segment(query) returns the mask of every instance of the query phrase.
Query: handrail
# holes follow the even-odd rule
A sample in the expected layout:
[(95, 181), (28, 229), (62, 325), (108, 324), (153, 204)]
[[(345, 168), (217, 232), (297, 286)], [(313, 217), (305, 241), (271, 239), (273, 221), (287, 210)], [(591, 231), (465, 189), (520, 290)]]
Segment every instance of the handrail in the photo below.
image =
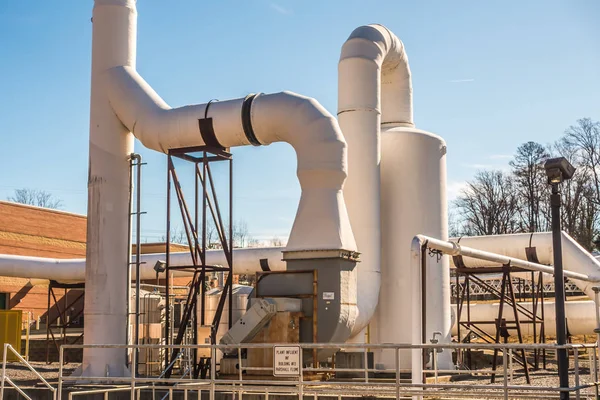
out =
[(4, 343), (4, 348), (2, 368), (2, 373), (0, 385), (0, 399), (3, 399), (5, 385), (4, 382), (8, 382), (11, 386), (28, 399), (32, 399), (29, 396), (25, 395), (21, 389), (6, 375), (6, 368), (8, 349), (18, 358), (20, 362), (26, 365), (28, 369), (36, 375), (42, 382), (52, 393), (53, 399), (56, 400), (57, 396), (57, 390), (44, 379), (43, 376), (38, 373), (29, 362), (22, 357), (13, 347), (10, 343)]
[[(597, 390), (600, 383), (596, 377), (598, 344), (496, 344), (462, 343), (432, 344), (341, 344), (319, 343), (245, 343), (230, 345), (163, 345), (159, 344), (133, 345), (61, 345), (61, 355), (65, 348), (159, 348), (163, 349), (180, 348), (211, 348), (211, 375), (204, 379), (184, 379), (180, 376), (170, 378), (146, 376), (116, 377), (86, 377), (86, 381), (109, 383), (113, 385), (130, 384), (117, 390), (131, 390), (132, 394), (143, 389), (166, 390), (165, 398), (171, 398), (174, 391), (183, 392), (185, 399), (189, 391), (195, 390), (208, 392), (213, 399), (217, 392), (227, 392), (233, 395), (249, 393), (284, 393), (302, 398), (308, 396), (359, 397), (363, 395), (381, 394), (386, 396), (447, 397), (460, 398), (473, 397), (476, 392), (488, 398), (525, 398), (533, 396), (552, 398), (563, 392), (572, 392), (577, 399), (591, 395), (589, 389)], [(275, 346), (296, 346), (302, 349), (343, 349), (348, 350), (362, 348), (396, 351), (397, 362), (394, 369), (381, 369), (369, 367), (368, 363), (356, 368), (341, 368), (316, 364), (303, 366), (301, 350), (298, 374), (292, 379), (280, 380), (263, 376), (272, 373), (275, 367), (251, 367), (239, 362), (239, 378), (215, 376), (216, 365), (214, 360), (218, 349), (260, 349), (271, 348)], [(401, 374), (408, 371), (400, 367), (400, 350), (421, 349), (466, 349), (499, 349), (502, 353), (502, 362), (499, 370), (482, 372), (501, 376), (501, 382), (494, 384), (479, 384), (464, 393), (465, 383), (437, 381), (438, 374), (464, 374), (471, 371), (457, 371), (437, 369), (437, 351), (432, 351), (431, 369), (427, 369), (422, 372), (429, 376), (433, 375), (432, 383), (401, 380)], [(579, 381), (580, 371), (579, 360), (574, 364), (575, 386), (559, 387), (546, 384), (541, 386), (514, 384), (512, 359), (514, 349), (539, 350), (560, 348), (571, 349), (577, 358), (584, 349), (592, 351), (589, 357), (589, 379)], [(363, 374), (365, 378), (358, 381), (314, 381), (305, 379), (307, 375), (315, 372), (354, 372)], [(387, 381), (371, 380), (369, 373), (394, 373), (396, 379)], [(243, 379), (243, 372), (265, 370), (262, 377)], [(80, 377), (64, 376), (59, 372), (59, 389), (64, 381), (77, 381)], [(76, 395), (93, 393), (88, 391), (75, 392)]]

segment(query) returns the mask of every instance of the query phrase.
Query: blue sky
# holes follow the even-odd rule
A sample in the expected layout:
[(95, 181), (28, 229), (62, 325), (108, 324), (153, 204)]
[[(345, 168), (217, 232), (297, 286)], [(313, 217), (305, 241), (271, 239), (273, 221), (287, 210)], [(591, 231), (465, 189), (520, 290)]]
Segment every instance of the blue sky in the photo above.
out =
[[(290, 90), (318, 99), (333, 114), (337, 106), (337, 62), (341, 45), (355, 27), (369, 23), (383, 23), (398, 35), (406, 45), (413, 75), (415, 120), (417, 127), (440, 134), (448, 143), (449, 194), (453, 198), (461, 186), (479, 168), (504, 167), (517, 146), (528, 139), (548, 143), (558, 138), (566, 127), (582, 116), (600, 120), (600, 24), (600, 4), (597, 0), (461, 1), (336, 1), (248, 0), (244, 1), (138, 0), (138, 71), (172, 107), (243, 96), (248, 93)], [(16, 188), (27, 187), (47, 190), (63, 200), (65, 210), (85, 214), (86, 202), (92, 0), (0, 0), (0, 199), (6, 199)], [(262, 148), (235, 148), (234, 219), (245, 219), (252, 235), (261, 239), (288, 236), (299, 196), (293, 149), (283, 143)], [(166, 156), (146, 150), (137, 142), (136, 147), (146, 162), (143, 185), (144, 239), (159, 240), (164, 231)], [(222, 177), (222, 168), (217, 168), (216, 175)]]

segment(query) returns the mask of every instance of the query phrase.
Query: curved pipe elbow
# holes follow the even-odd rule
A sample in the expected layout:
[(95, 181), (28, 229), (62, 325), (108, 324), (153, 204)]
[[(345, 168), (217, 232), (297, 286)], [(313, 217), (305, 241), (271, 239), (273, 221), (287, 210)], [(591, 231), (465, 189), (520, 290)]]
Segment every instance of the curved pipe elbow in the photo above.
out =
[[(403, 42), (394, 34), (383, 25), (373, 24), (359, 27), (353, 31), (342, 47), (339, 71), (341, 75), (348, 75), (339, 81), (349, 82), (346, 88), (340, 88), (340, 99), (348, 98), (353, 99), (360, 98), (351, 93), (361, 91), (376, 99), (376, 104), (340, 104), (340, 112), (369, 108), (381, 113), (381, 124), (399, 126), (414, 127), (412, 103), (412, 87), (411, 74), (407, 56)], [(376, 86), (380, 82), (381, 88)], [(346, 96), (343, 92), (350, 92)]]
[(347, 175), (347, 146), (337, 120), (321, 105), (314, 99), (289, 92), (276, 93), (278, 94), (256, 96), (252, 106), (252, 123), (258, 140), (265, 144), (280, 141), (287, 142), (295, 149), (298, 161), (297, 172), (302, 191), (298, 210), (285, 251), (292, 251), (309, 249), (322, 250), (341, 249), (355, 251), (356, 246), (345, 204), (342, 188)]
[(302, 190), (299, 206), (287, 246), (287, 251), (337, 249), (355, 251), (356, 247), (345, 205), (342, 188), (347, 175), (347, 154), (346, 143), (336, 119), (314, 99), (289, 92), (254, 95), (245, 98), (198, 105), (187, 106), (173, 109), (153, 90), (132, 67), (115, 67), (106, 72), (105, 86), (110, 104), (120, 120), (146, 147), (166, 153), (170, 149), (205, 145), (207, 140), (199, 125), (199, 119), (211, 118), (214, 138), (221, 147), (268, 144), (275, 142), (287, 142), (295, 149), (298, 161), (297, 174)]

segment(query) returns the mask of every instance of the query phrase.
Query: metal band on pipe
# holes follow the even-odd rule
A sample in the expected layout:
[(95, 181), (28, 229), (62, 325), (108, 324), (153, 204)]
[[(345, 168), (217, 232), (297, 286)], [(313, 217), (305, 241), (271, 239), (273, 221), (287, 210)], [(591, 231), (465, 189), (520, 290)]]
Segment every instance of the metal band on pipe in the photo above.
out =
[(251, 119), (251, 109), (252, 103), (255, 98), (261, 94), (259, 93), (257, 94), (251, 94), (246, 97), (243, 102), (241, 111), (242, 125), (245, 134), (250, 143), (255, 146), (261, 146), (262, 144), (257, 138), (253, 130)]

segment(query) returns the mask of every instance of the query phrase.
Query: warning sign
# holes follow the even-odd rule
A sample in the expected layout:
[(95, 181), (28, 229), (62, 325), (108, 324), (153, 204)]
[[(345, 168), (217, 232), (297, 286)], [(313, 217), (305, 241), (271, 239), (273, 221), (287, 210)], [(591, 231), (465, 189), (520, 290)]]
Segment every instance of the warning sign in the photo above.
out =
[(274, 346), (274, 351), (273, 376), (300, 376), (300, 346)]

